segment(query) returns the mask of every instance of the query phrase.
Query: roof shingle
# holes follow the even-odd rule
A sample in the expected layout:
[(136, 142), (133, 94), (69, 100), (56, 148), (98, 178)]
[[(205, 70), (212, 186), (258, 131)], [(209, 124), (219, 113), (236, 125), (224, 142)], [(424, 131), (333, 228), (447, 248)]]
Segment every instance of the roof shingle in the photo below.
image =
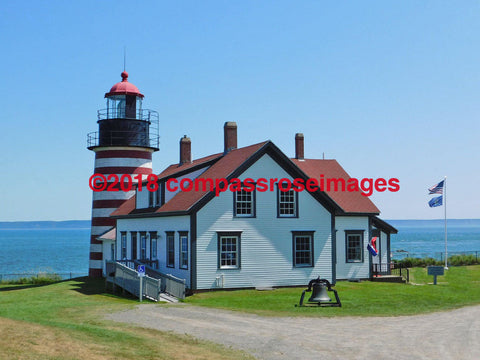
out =
[[(347, 213), (365, 213), (380, 214), (379, 210), (367, 196), (362, 195), (360, 191), (341, 191), (341, 188), (337, 191), (325, 189), (325, 193), (343, 209)], [(291, 160), (309, 177), (319, 180), (322, 175), (325, 180), (331, 178), (341, 178), (347, 181), (351, 178), (346, 171), (340, 166), (336, 160), (308, 159), (303, 160), (293, 159)]]

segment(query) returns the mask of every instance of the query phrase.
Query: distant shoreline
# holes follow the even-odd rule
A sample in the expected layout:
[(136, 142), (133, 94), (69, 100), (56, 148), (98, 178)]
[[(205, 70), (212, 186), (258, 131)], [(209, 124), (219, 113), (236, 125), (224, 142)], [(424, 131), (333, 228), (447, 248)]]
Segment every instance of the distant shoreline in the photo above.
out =
[(30, 229), (34, 230), (49, 229), (89, 229), (91, 226), (91, 220), (69, 220), (67, 221), (20, 221), (0, 222), (0, 230), (25, 230)]
[[(6, 221), (0, 222), (0, 230), (15, 230), (19, 229), (23, 230), (28, 229), (89, 229), (91, 226), (91, 220), (68, 220), (66, 221)], [(429, 227), (444, 226), (444, 219), (427, 219), (429, 220), (415, 219), (401, 219), (397, 220), (393, 219), (385, 220), (395, 227)], [(480, 219), (447, 219), (447, 226), (480, 227)]]

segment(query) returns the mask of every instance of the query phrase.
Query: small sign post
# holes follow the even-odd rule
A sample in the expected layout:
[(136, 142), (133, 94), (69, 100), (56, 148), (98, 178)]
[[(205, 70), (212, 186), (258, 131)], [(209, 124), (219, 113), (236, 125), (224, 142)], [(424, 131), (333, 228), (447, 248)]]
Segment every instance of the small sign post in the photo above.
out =
[(428, 275), (433, 275), (434, 277), (434, 285), (437, 285), (437, 276), (440, 275), (444, 275), (444, 267), (442, 266), (430, 266), (426, 269), (428, 270)]
[(139, 280), (139, 301), (142, 302), (143, 296), (143, 279), (145, 276), (145, 265), (138, 265), (137, 269)]

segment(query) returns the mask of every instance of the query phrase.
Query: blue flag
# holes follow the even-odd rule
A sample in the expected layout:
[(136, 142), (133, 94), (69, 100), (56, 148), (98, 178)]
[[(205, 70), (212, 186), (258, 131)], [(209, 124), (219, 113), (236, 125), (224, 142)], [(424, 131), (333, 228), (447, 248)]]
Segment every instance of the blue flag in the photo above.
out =
[(427, 190), (429, 190), (429, 194), (443, 194), (444, 180), (442, 180), (442, 181), (435, 185), (434, 185)]
[(442, 206), (443, 201), (443, 196), (439, 196), (439, 197), (432, 198), (428, 203), (430, 207), (433, 207)]

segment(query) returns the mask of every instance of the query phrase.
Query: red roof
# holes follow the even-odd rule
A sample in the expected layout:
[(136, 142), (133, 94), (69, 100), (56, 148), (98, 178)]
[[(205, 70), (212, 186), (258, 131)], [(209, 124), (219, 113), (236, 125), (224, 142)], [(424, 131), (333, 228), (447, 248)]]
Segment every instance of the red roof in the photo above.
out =
[[(263, 142), (257, 144), (238, 149), (232, 150), (220, 159), (207, 170), (196, 178), (210, 179), (214, 180), (218, 179), (227, 178), (242, 164), (268, 142)], [(179, 191), (172, 199), (157, 210), (156, 213), (166, 212), (188, 210), (198, 201), (206, 195), (210, 191), (193, 191), (185, 192)]]
[(112, 228), (108, 230), (99, 236), (98, 235), (97, 240), (101, 241), (108, 240), (115, 240), (116, 236), (116, 227), (112, 227)]
[(122, 81), (113, 85), (109, 92), (105, 94), (105, 98), (114, 95), (133, 95), (138, 96), (142, 98), (144, 97), (144, 95), (140, 93), (139, 89), (133, 84), (128, 82), (128, 73), (125, 71), (121, 73)]
[(201, 165), (213, 160), (220, 158), (224, 153), (217, 153), (219, 154), (214, 154), (206, 157), (194, 160), (190, 163), (178, 164), (173, 164), (169, 166), (157, 176), (159, 179), (168, 177), (192, 168), (195, 167), (201, 167)]
[[(324, 192), (334, 201), (347, 213), (369, 213), (380, 214), (379, 210), (367, 196), (362, 195), (360, 191), (355, 192), (347, 191), (342, 191), (339, 187), (338, 191), (334, 191), (334, 188)], [(308, 177), (319, 180), (322, 174), (324, 179), (333, 178), (341, 178), (346, 180), (347, 182), (350, 177), (346, 171), (340, 166), (336, 160), (306, 159), (305, 160), (291, 159)]]
[[(159, 175), (159, 179), (180, 176), (189, 170), (193, 171), (203, 165), (208, 166), (210, 161), (214, 163), (197, 178), (204, 179), (226, 179), (243, 164), (263, 147), (271, 142), (267, 141), (242, 148), (233, 150), (224, 155), (216, 154), (195, 160), (189, 164), (173, 164), (168, 167)], [(337, 191), (332, 190), (323, 192), (329, 197), (346, 213), (379, 214), (379, 210), (368, 197), (362, 195), (360, 191), (356, 192), (342, 191)], [(293, 163), (308, 177), (319, 179), (322, 174), (324, 178), (341, 178), (347, 181), (350, 177), (336, 160), (327, 160), (307, 159), (303, 161), (292, 159)], [(210, 192), (208, 191), (190, 191), (186, 192), (180, 191), (175, 196), (153, 213), (187, 212)], [(135, 195), (121, 205), (111, 216), (120, 216), (132, 214), (152, 213), (152, 209), (135, 209)], [(285, 161), (289, 160), (285, 156)]]
[[(165, 178), (182, 172), (187, 169), (217, 158), (219, 159), (197, 178), (212, 179), (212, 180), (226, 178), (242, 164), (268, 142), (264, 142), (238, 149), (232, 150), (225, 155), (217, 154), (202, 158), (194, 161), (190, 164), (184, 164), (180, 166), (176, 164), (171, 165), (159, 175), (159, 178)], [(170, 212), (187, 211), (201, 199), (210, 192), (208, 191), (194, 191), (184, 192), (180, 191), (175, 196), (162, 206), (155, 211), (155, 213), (163, 213)], [(141, 209), (135, 210), (135, 195), (119, 207), (119, 208), (110, 215), (114, 216), (118, 216), (130, 214), (150, 212), (149, 209)]]

